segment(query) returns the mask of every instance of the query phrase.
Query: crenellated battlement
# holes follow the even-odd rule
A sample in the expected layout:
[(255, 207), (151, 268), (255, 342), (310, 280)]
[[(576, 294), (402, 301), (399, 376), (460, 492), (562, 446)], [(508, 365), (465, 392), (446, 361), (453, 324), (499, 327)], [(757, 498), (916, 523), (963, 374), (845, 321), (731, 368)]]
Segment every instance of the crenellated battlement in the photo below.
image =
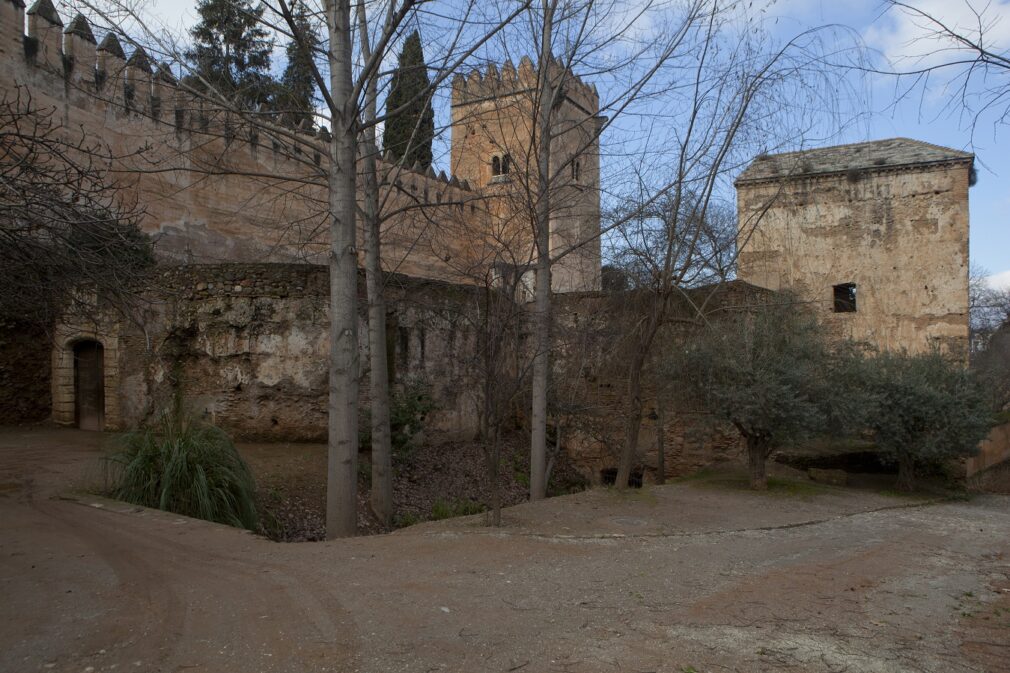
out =
[[(268, 109), (240, 113), (209, 103), (136, 41), (119, 33), (97, 31), (83, 15), (62, 18), (51, 0), (35, 0), (27, 10), (23, 0), (0, 0), (0, 84), (7, 92), (28, 92), (34, 109), (51, 111), (54, 123), (106, 151), (117, 180), (122, 179), (124, 199), (137, 199), (145, 213), (140, 225), (158, 241), (156, 248), (163, 260), (193, 263), (263, 261), (325, 262), (327, 223), (326, 173), (331, 137), (328, 128)], [(463, 282), (495, 256), (504, 224), (497, 205), (498, 193), (477, 172), (461, 172), (454, 160), (451, 176), (430, 167), (400, 165), (388, 156), (379, 158), (380, 208), (384, 263), (401, 272), (422, 277)], [(530, 59), (524, 57), (517, 68), (507, 62), (453, 83), (453, 103), (460, 99), (515, 94), (536, 85), (537, 70)], [(599, 103), (595, 91), (573, 75), (565, 75), (565, 99), (594, 114)], [(596, 260), (557, 286), (567, 289), (597, 286), (600, 266)], [(598, 207), (588, 210), (586, 231), (598, 231)], [(566, 72), (552, 59), (552, 77)], [(457, 151), (454, 109), (453, 159)], [(556, 267), (555, 279), (572, 259)], [(586, 118), (580, 113), (567, 113), (573, 120)]]
[[(456, 106), (471, 104), (522, 95), (529, 95), (535, 92), (540, 71), (529, 56), (524, 56), (520, 59), (518, 68), (514, 66), (511, 60), (505, 60), (500, 69), (494, 64), (489, 64), (484, 70), (474, 69), (467, 75), (459, 74), (454, 77), (452, 83), (452, 104)], [(599, 97), (595, 85), (586, 83), (570, 69), (565, 67), (557, 58), (551, 57), (548, 62), (548, 72), (553, 81), (557, 81), (564, 77), (563, 88), (566, 98), (580, 107), (589, 114), (596, 114), (599, 109)]]
[[(99, 43), (88, 19), (79, 13), (65, 26), (51, 0), (38, 0), (26, 12), (20, 0), (1, 0), (0, 30), (8, 39), (5, 44), (17, 46), (1, 53), (5, 59), (19, 59), (32, 76), (30, 82), (16, 82), (30, 86), (35, 93), (42, 86), (50, 96), (82, 109), (113, 106), (117, 113), (127, 115), (132, 126), (149, 124), (150, 136), (193, 134), (211, 139), (222, 138), (227, 142), (230, 156), (242, 152), (262, 158), (263, 145), (267, 145), (273, 162), (290, 162), (290, 169), (294, 171), (309, 158), (317, 166), (326, 160), (326, 145), (330, 138), (328, 129), (305, 122), (297, 124), (288, 116), (262, 111), (267, 133), (273, 125), (279, 132), (267, 141), (262, 138), (263, 127), (244, 124), (238, 115), (223, 109), (216, 109), (182, 87), (167, 65), (156, 63), (141, 46), (109, 31)], [(434, 204), (457, 200), (474, 200), (469, 183), (428, 168), (399, 166), (385, 157), (380, 162), (383, 184), (400, 184), (421, 202)], [(132, 47), (128, 57), (123, 42)], [(27, 16), (27, 34), (22, 30)]]

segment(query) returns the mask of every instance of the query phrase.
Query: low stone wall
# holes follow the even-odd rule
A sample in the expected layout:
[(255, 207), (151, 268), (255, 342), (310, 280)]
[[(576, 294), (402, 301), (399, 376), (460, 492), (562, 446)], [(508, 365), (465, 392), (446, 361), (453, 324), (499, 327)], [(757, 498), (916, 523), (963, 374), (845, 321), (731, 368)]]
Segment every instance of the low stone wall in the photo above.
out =
[(1010, 423), (1005, 423), (993, 428), (987, 437), (979, 444), (979, 453), (975, 456), (965, 460), (965, 476), (970, 478), (985, 470), (1004, 462), (1010, 461)]
[[(242, 439), (316, 441), (325, 439), (327, 426), (328, 366), (328, 275), (325, 267), (296, 264), (224, 264), (160, 268), (136, 324), (126, 320), (80, 337), (117, 342), (105, 370), (117, 372), (113, 381), (106, 377), (107, 392), (115, 396), (105, 407), (115, 406), (116, 415), (106, 414), (108, 428), (130, 428), (144, 423), (171, 405), (177, 394), (193, 412), (204, 415)], [(393, 368), (394, 384), (417, 381), (427, 385), (438, 409), (430, 416), (430, 430), (455, 438), (475, 433), (473, 389), (456, 351), (468, 347), (467, 312), (473, 297), (466, 287), (390, 274), (387, 278), (387, 346)], [(368, 407), (368, 355), (366, 307), (362, 296), (358, 330), (361, 349), (361, 405)], [(78, 330), (66, 324), (60, 330), (62, 343), (73, 343)], [(56, 422), (73, 423), (72, 417), (58, 417)], [(364, 294), (363, 276), (359, 291)]]
[[(604, 472), (617, 467), (621, 448), (625, 442), (625, 419), (628, 412), (628, 368), (636, 336), (632, 328), (642, 316), (634, 305), (652, 300), (645, 293), (629, 292), (608, 295), (600, 292), (563, 295), (555, 300), (555, 399), (559, 412), (554, 422), (562, 426), (562, 445), (578, 470), (597, 483)], [(658, 436), (663, 434), (665, 477), (672, 478), (687, 475), (709, 465), (739, 458), (744, 447), (738, 432), (698, 409), (675, 408), (669, 400), (662, 415), (657, 407), (655, 359), (650, 358), (643, 373), (642, 410), (636, 465), (647, 482), (656, 479), (658, 468)], [(661, 327), (651, 352), (656, 355), (685, 337), (687, 332), (697, 327), (696, 312), (701, 311), (709, 322), (767, 301), (773, 292), (742, 282), (737, 281), (696, 289), (671, 298), (666, 321)], [(665, 419), (660, 428), (660, 415)]]

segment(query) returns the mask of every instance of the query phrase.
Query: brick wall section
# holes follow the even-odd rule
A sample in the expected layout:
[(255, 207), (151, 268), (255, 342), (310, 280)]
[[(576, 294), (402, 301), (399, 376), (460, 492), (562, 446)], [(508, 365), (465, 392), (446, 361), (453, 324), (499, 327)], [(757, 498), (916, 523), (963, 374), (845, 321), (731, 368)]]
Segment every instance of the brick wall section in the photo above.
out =
[[(638, 318), (636, 306), (645, 296), (640, 293), (628, 292), (609, 295), (602, 293), (578, 293), (558, 297), (555, 304), (556, 382), (565, 382), (554, 392), (563, 409), (567, 404), (574, 411), (561, 414), (563, 446), (579, 470), (592, 479), (599, 480), (601, 471), (618, 465), (618, 452), (624, 443), (624, 420), (626, 412), (628, 326)], [(654, 361), (647, 366), (643, 388), (643, 419), (640, 430), (637, 465), (643, 469), (646, 480), (654, 480), (658, 462), (657, 437), (663, 431), (667, 479), (687, 475), (712, 464), (739, 458), (743, 445), (737, 431), (700, 410), (677, 407), (669, 400), (664, 407), (665, 426), (659, 427), (655, 389), (650, 378), (655, 365)], [(657, 355), (681, 340), (698, 325), (688, 320), (695, 315), (690, 305), (701, 308), (709, 321), (717, 322), (721, 316), (769, 301), (775, 293), (738, 281), (689, 291), (690, 304), (684, 297), (675, 299), (652, 351)]]

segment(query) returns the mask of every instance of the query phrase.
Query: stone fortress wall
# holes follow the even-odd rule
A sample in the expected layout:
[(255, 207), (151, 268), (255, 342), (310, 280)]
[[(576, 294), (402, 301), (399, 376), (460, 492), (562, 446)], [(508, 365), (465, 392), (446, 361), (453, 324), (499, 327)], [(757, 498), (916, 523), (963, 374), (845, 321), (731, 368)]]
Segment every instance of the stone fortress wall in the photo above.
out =
[[(10, 96), (19, 91), (30, 96), (33, 108), (54, 111), (54, 122), (104, 146), (113, 158), (109, 165), (127, 188), (124, 193), (144, 207), (143, 228), (157, 239), (156, 252), (163, 261), (180, 263), (259, 262), (325, 262), (328, 234), (325, 191), (326, 129), (290, 126), (280, 118), (271, 133), (246, 128), (234, 114), (211, 108), (184, 91), (167, 70), (154, 64), (141, 47), (133, 46), (128, 57), (121, 38), (110, 32), (99, 43), (87, 21), (80, 15), (65, 25), (48, 0), (37, 1), (26, 13), (21, 0), (0, 0), (0, 85)], [(417, 166), (403, 167), (380, 161), (383, 258), (387, 270), (413, 276), (470, 283), (496, 258), (493, 213), (503, 210), (492, 203), (496, 195), (466, 176), (450, 176)], [(557, 290), (598, 288), (598, 254), (595, 267), (564, 260), (557, 266), (566, 283)], [(595, 220), (582, 225), (588, 237), (599, 228), (598, 193)]]

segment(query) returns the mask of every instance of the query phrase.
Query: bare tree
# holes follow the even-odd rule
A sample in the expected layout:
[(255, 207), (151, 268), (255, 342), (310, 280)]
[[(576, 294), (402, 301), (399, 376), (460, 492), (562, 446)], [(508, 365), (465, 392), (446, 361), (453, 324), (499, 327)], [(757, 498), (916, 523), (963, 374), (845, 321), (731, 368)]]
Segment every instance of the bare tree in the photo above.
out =
[(932, 9), (901, 0), (885, 0), (885, 6), (890, 13), (900, 15), (912, 22), (920, 34), (909, 44), (902, 45), (909, 54), (884, 67), (870, 69), (875, 73), (898, 77), (896, 100), (903, 100), (932, 85), (934, 79), (939, 79), (944, 91), (947, 110), (967, 113), (973, 133), (981, 118), (991, 113), (995, 125), (1006, 125), (1010, 119), (1010, 45), (997, 43), (994, 38), (995, 28), (1000, 18), (992, 3), (972, 0), (957, 0), (944, 7), (955, 16), (963, 12), (969, 20), (963, 23), (949, 20)]
[(76, 131), (61, 126), (54, 108), (38, 108), (27, 89), (20, 87), (5, 93), (0, 101), (0, 259), (4, 267), (3, 289), (0, 293), (0, 318), (51, 329), (57, 319), (68, 311), (82, 318), (96, 317), (100, 306), (126, 312), (139, 297), (149, 265), (153, 264), (151, 240), (137, 227), (143, 212), (109, 169), (118, 157), (108, 148)]
[[(381, 66), (407, 25), (424, 19), (425, 6), (412, 0), (394, 1), (385, 5), (353, 4), (348, 0), (322, 0), (308, 12), (322, 19), (327, 37), (321, 45), (303, 34), (287, 0), (264, 3), (265, 9), (258, 19), (268, 30), (280, 33), (314, 54), (313, 71), (322, 104), (319, 116), (327, 119), (331, 128), (308, 134), (309, 129), (287, 127), (272, 111), (248, 110), (191, 68), (173, 37), (149, 28), (128, 1), (86, 3), (107, 27), (122, 33), (124, 24), (138, 26), (145, 34), (135, 38), (146, 43), (149, 52), (169, 60), (189, 74), (195, 85), (186, 87), (184, 92), (200, 105), (201, 115), (215, 115), (224, 120), (224, 131), (216, 131), (225, 141), (236, 123), (278, 145), (292, 148), (291, 155), (302, 165), (304, 173), (280, 177), (248, 169), (234, 169), (234, 174), (272, 182), (287, 180), (299, 189), (303, 186), (319, 206), (328, 230), (327, 259), (330, 272), (330, 345), (327, 522), (327, 537), (353, 535), (356, 530), (359, 372), (357, 326), (357, 288), (359, 209), (359, 185), (365, 183), (366, 230), (374, 232), (375, 193), (371, 186), (376, 170), (373, 129), (397, 110), (376, 115), (378, 82), (386, 75)], [(432, 87), (439, 86), (475, 50), (525, 8), (522, 4), (488, 21), (476, 21), (477, 2), (466, 2), (461, 6), (462, 18), (450, 26), (441, 68), (432, 81)], [(388, 480), (380, 460), (378, 510), (381, 517), (388, 517)], [(378, 267), (379, 251), (376, 239), (369, 233), (372, 282)], [(371, 401), (379, 406), (378, 423), (388, 416), (388, 395), (382, 396)], [(221, 163), (206, 168), (209, 172), (228, 173), (231, 168)], [(362, 181), (359, 162), (367, 156)], [(378, 20), (368, 15), (373, 9), (382, 15)], [(379, 302), (372, 302), (376, 311), (382, 310)], [(375, 377), (382, 378), (380, 362)]]

